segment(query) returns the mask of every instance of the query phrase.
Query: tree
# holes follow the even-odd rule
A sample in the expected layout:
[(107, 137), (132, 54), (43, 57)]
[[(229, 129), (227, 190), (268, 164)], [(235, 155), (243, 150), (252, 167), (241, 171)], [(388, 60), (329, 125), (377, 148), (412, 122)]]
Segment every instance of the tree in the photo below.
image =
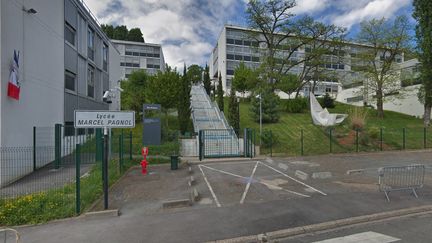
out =
[(202, 78), (203, 70), (201, 66), (194, 64), (190, 66), (189, 66), (187, 70), (187, 76), (190, 82), (195, 84), (202, 81)]
[(120, 40), (127, 40), (128, 34), (128, 30), (126, 26), (124, 25), (120, 25), (122, 26), (116, 26), (114, 29), (113, 39)]
[(279, 81), (276, 85), (276, 89), (277, 88), (286, 93), (289, 94), (297, 90), (301, 83), (299, 80), (298, 76), (294, 74), (289, 73), (287, 74), (282, 76)]
[(232, 87), (230, 93), (228, 105), (228, 112), (227, 116), (229, 123), (233, 128), (236, 133), (239, 134), (239, 119), (240, 121), (239, 112), (239, 102), (237, 102), (236, 92), (235, 88)]
[[(251, 36), (261, 47), (265, 47), (264, 51), (258, 48), (263, 57), (262, 63), (263, 69), (262, 78), (272, 85), (271, 88), (274, 89), (277, 82), (294, 67), (298, 67), (304, 62), (303, 69), (300, 73), (299, 80), (302, 81), (308, 76), (311, 70), (317, 70), (320, 65), (313, 61), (322, 59), (323, 52), (320, 49), (332, 49), (332, 42), (344, 36), (345, 29), (332, 25), (327, 25), (315, 21), (311, 18), (307, 16), (300, 18), (295, 18), (291, 11), (295, 4), (295, 0), (250, 0), (247, 7), (247, 18), (251, 28), (257, 30)], [(299, 48), (312, 50), (302, 58), (295, 58)]]
[[(134, 110), (139, 115), (142, 111), (142, 106), (146, 100), (146, 95), (145, 97), (147, 87), (149, 80), (149, 75), (143, 70), (136, 70), (130, 74), (128, 80), (124, 80), (121, 82), (121, 86), (124, 91), (121, 96), (122, 108), (126, 110)], [(142, 117), (137, 115), (137, 121)]]
[(232, 80), (232, 85), (234, 89), (244, 94), (244, 92), (253, 90), (257, 87), (260, 81), (259, 77), (258, 72), (257, 70), (254, 70), (248, 67), (242, 62), (240, 62), (240, 63), (236, 68), (234, 71), (234, 76)]
[(179, 90), (178, 107), (178, 112), (179, 128), (181, 133), (183, 134), (188, 130), (190, 126), (191, 110), (190, 106), (191, 106), (190, 102), (191, 94), (190, 96), (191, 90), (191, 85), (190, 81), (187, 76), (186, 65), (186, 63), (184, 66), (183, 75), (180, 80)]
[(141, 32), (140, 28), (133, 28), (131, 29), (130, 29), (127, 36), (127, 40), (129, 41), (140, 42), (144, 42), (144, 40), (142, 32)]
[(279, 106), (280, 100), (278, 96), (276, 96), (269, 85), (265, 85), (257, 91), (259, 97), (255, 96), (252, 100), (252, 105), (251, 109), (252, 115), (254, 121), (259, 122), (260, 120), (260, 98), (262, 99), (261, 103), (262, 115), (262, 123), (274, 123), (278, 122), (279, 118)]
[(102, 31), (111, 39), (114, 39), (114, 27), (111, 25), (106, 24), (102, 24), (101, 27)]
[(383, 104), (384, 97), (388, 94), (395, 93), (400, 87), (400, 81), (396, 71), (396, 58), (400, 56), (409, 43), (409, 24), (407, 18), (403, 16), (399, 16), (392, 22), (385, 19), (374, 19), (367, 21), (363, 21), (360, 25), (360, 31), (357, 37), (358, 42), (369, 45), (369, 47), (362, 48), (359, 55), (360, 62), (362, 63), (361, 71), (366, 79), (365, 88), (367, 93), (372, 93), (376, 96), (377, 115), (380, 119), (384, 117)]
[(222, 82), (221, 78), (221, 74), (219, 72), (219, 79), (217, 87), (217, 103), (221, 112), (225, 111), (224, 110), (224, 95)]
[(210, 96), (211, 92), (211, 82), (210, 78), (209, 69), (208, 65), (206, 64), (204, 71), (204, 75), (203, 84), (207, 94)]
[(419, 54), (419, 59), (421, 63), (420, 68), (420, 76), (422, 84), (419, 94), (420, 101), (424, 104), (424, 114), (423, 118), (425, 127), (430, 125), (432, 102), (432, 26), (431, 22), (432, 10), (432, 3), (428, 0), (414, 0), (413, 4), (414, 6), (413, 16), (418, 22), (415, 29), (416, 31), (417, 47)]
[(179, 100), (177, 98), (179, 93), (178, 89), (180, 82), (180, 77), (176, 69), (173, 69), (167, 65), (166, 66), (165, 72), (158, 71), (156, 75), (150, 77), (147, 87), (146, 92), (149, 101), (157, 104), (161, 104), (162, 110), (165, 114), (167, 124), (168, 126), (168, 113), (169, 109), (176, 108)]

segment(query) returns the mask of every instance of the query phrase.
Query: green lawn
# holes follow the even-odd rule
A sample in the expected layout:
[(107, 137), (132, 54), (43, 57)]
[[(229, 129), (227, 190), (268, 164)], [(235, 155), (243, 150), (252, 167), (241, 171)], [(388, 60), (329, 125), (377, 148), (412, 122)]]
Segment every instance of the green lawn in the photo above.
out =
[[(359, 142), (358, 151), (376, 151), (381, 149), (380, 129), (382, 128), (383, 140), (383, 150), (397, 150), (403, 148), (403, 130), (405, 127), (405, 149), (420, 149), (424, 147), (424, 130), (422, 120), (406, 115), (394, 112), (386, 111), (384, 119), (376, 118), (376, 111), (368, 108), (368, 116), (365, 129), (358, 134)], [(273, 145), (272, 152), (277, 154), (286, 155), (301, 155), (301, 134), (303, 130), (303, 155), (324, 154), (330, 152), (330, 135), (329, 128), (323, 128), (312, 124), (310, 113), (289, 113), (281, 111), (280, 122), (273, 124), (263, 124), (263, 129), (271, 130), (273, 134), (278, 137), (278, 143)], [(356, 132), (350, 128), (349, 119), (347, 119), (342, 124), (332, 129), (331, 144), (332, 153), (347, 152), (352, 152), (357, 150), (356, 144)], [(250, 110), (251, 104), (243, 100), (240, 106), (240, 123), (241, 128), (251, 128), (255, 129), (257, 136), (257, 144), (259, 140), (259, 123), (253, 121)], [(348, 105), (337, 103), (335, 108), (329, 110), (333, 113), (346, 113), (353, 107)], [(432, 131), (427, 130), (426, 134), (427, 146), (432, 147)], [(270, 153), (270, 148), (263, 147), (261, 152)]]

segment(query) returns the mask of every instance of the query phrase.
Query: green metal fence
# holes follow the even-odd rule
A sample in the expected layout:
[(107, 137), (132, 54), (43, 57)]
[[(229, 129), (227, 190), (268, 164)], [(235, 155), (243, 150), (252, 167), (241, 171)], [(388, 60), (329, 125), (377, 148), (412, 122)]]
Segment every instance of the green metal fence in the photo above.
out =
[[(432, 133), (431, 128), (383, 128), (385, 127), (371, 130), (340, 130), (333, 128), (322, 128), (322, 134), (310, 133), (304, 130), (294, 131), (291, 132), (291, 140), (287, 143), (275, 143), (263, 145), (261, 149), (262, 153), (272, 155), (274, 154), (296, 156), (294, 155), (315, 155), (331, 153), (348, 153), (365, 152), (384, 151), (407, 150), (425, 149), (432, 148)], [(273, 137), (279, 136), (274, 131), (270, 131)]]

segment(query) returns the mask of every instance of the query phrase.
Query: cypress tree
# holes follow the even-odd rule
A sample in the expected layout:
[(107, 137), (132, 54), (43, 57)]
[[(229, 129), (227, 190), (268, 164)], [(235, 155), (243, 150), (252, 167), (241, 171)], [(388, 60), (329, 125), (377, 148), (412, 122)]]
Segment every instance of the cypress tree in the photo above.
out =
[(204, 87), (205, 89), (207, 94), (210, 95), (211, 87), (211, 83), (210, 79), (209, 68), (207, 64), (206, 64), (204, 72), (204, 77), (203, 81)]
[(224, 110), (224, 104), (223, 89), (221, 77), (221, 75), (219, 72), (219, 79), (217, 87), (217, 103), (221, 112), (225, 111)]
[(229, 123), (233, 128), (234, 130), (238, 135), (239, 131), (239, 118), (240, 120), (239, 113), (239, 103), (237, 102), (236, 91), (234, 88), (231, 88), (229, 99), (228, 108), (228, 119)]
[(180, 84), (178, 108), (178, 112), (179, 128), (181, 133), (184, 134), (188, 129), (190, 124), (191, 110), (190, 106), (191, 106), (190, 102), (191, 94), (190, 96), (191, 89), (191, 85), (187, 77), (186, 66), (185, 64), (184, 66), (184, 70), (183, 75), (181, 79)]

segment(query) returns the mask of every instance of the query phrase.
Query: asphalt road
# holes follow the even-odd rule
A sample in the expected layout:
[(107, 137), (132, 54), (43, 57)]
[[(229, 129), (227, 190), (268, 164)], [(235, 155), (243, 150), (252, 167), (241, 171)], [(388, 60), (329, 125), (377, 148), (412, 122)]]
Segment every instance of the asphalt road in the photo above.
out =
[[(323, 241), (326, 243), (345, 242), (356, 237), (365, 236), (359, 242), (393, 242), (404, 243), (402, 242), (411, 243), (428, 243), (432, 242), (432, 214), (426, 214), (421, 216), (405, 217), (383, 221), (364, 225), (352, 227), (344, 229), (334, 230), (330, 232), (316, 233), (309, 235), (287, 239), (281, 239), (277, 242), (286, 243), (318, 242)], [(381, 234), (394, 239), (393, 241), (385, 241), (384, 239), (380, 241), (373, 241), (376, 234), (372, 234), (371, 232)], [(343, 239), (340, 237), (346, 237)]]

